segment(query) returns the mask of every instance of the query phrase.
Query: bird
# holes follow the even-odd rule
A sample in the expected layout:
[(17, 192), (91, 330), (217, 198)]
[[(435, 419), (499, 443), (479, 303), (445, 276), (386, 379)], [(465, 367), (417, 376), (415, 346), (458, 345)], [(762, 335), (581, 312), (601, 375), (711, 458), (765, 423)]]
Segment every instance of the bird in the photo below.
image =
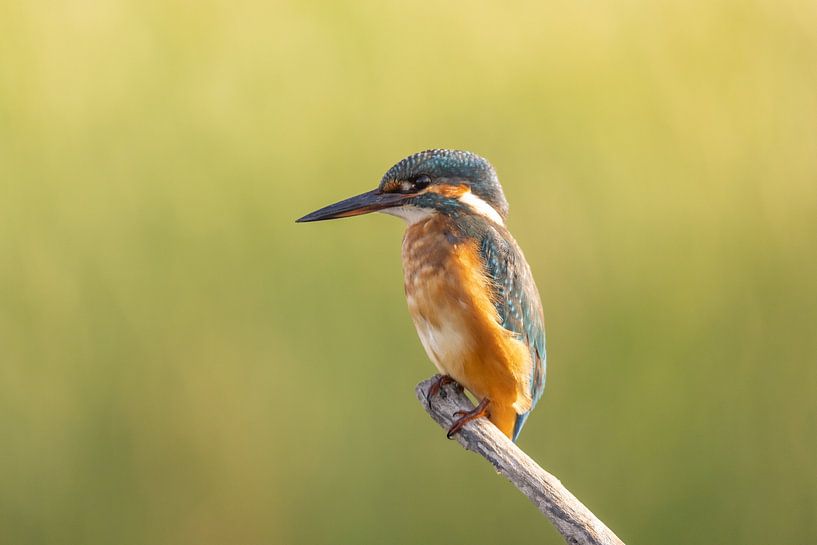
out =
[(386, 172), (375, 189), (319, 209), (296, 220), (300, 223), (343, 218), (378, 212), (402, 218), (407, 225), (402, 244), (402, 258), (405, 294), (410, 315), (425, 351), (440, 373), (429, 389), (429, 402), (447, 382), (468, 390), (479, 402), (473, 410), (455, 412), (456, 419), (446, 435), (450, 438), (472, 420), (485, 417), (515, 443), (525, 423), (544, 391), (546, 374), (545, 328), (541, 301), (531, 270), (518, 244), (506, 226), (509, 207), (494, 167), (483, 157), (468, 151), (445, 149), (431, 149), (405, 157)]

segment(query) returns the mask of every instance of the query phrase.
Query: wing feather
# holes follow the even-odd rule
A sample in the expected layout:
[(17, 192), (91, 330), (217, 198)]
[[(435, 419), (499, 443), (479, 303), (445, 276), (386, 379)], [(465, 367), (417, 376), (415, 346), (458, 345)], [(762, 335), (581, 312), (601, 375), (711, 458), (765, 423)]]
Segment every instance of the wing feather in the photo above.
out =
[(539, 295), (529, 267), (520, 249), (510, 234), (504, 228), (501, 233), (494, 227), (485, 231), (480, 246), (481, 256), (486, 268), (486, 272), (493, 285), (493, 300), (502, 326), (516, 335), (528, 346), (530, 356), (530, 394), (532, 403), (529, 411), (517, 416), (512, 439), (516, 440), (529, 414), (541, 397), (545, 387), (546, 361), (544, 319)]

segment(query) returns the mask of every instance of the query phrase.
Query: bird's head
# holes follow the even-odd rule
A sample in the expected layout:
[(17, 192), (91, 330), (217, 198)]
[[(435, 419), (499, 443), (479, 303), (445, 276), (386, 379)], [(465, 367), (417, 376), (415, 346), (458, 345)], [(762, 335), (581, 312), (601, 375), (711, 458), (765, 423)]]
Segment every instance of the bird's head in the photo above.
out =
[(387, 171), (376, 189), (325, 207), (300, 218), (298, 222), (318, 221), (359, 215), (379, 211), (404, 218), (410, 224), (436, 213), (451, 215), (474, 214), (482, 216), (501, 225), (508, 214), (508, 205), (495, 171), (488, 161), (478, 155), (465, 151), (437, 149), (420, 152), (405, 158)]

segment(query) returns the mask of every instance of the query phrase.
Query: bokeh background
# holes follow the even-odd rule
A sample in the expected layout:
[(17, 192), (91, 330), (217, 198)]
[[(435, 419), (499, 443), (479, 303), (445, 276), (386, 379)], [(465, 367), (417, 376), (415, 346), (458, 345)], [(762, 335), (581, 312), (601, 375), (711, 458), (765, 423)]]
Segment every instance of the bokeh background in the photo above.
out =
[(512, 207), (509, 223), (531, 262), (547, 313), (549, 353), (548, 390), (521, 437), (520, 445), (556, 475), (628, 543), (813, 543), (817, 538), (817, 8), (813, 1), (446, 2), (37, 1), (0, 3), (0, 541), (4, 544), (166, 544), (559, 543), (561, 539), (533, 507), (477, 457), (448, 442), (415, 401), (412, 387), (433, 371), (413, 331), (403, 298), (400, 259), (401, 221), (380, 215), (320, 224), (294, 225), (296, 216), (375, 185), (386, 168), (412, 152), (437, 146), (468, 149), (487, 156), (497, 167)]

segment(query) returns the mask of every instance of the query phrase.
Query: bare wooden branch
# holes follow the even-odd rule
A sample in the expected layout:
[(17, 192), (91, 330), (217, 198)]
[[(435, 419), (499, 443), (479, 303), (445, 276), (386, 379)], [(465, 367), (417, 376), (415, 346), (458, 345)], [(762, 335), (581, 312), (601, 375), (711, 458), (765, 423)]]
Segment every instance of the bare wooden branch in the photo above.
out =
[[(622, 541), (553, 476), (542, 468), (486, 419), (480, 418), (466, 425), (460, 432), (453, 436), (464, 448), (479, 454), (487, 460), (537, 507), (551, 522), (570, 545), (623, 545)], [(436, 377), (419, 383), (416, 388), (417, 397), (430, 415), (443, 429), (448, 430), (455, 420), (453, 413), (459, 410), (471, 410), (473, 405), (463, 392), (458, 390), (455, 385), (446, 385), (430, 402), (427, 398), (428, 389)]]

